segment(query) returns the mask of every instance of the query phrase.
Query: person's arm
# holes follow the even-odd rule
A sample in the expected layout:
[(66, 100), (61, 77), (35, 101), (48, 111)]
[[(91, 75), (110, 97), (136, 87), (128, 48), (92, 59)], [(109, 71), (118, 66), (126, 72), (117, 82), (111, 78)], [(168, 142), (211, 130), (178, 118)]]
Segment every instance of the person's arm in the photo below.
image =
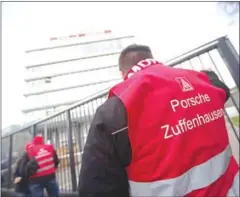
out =
[(222, 82), (214, 71), (208, 70), (204, 70), (200, 72), (205, 72), (203, 73), (207, 74), (208, 77), (212, 85), (219, 88), (223, 89), (226, 93), (226, 98), (225, 102), (226, 101), (229, 99), (230, 95), (230, 90), (225, 83)]
[(19, 176), (22, 177), (26, 176), (26, 167), (29, 160), (27, 152), (24, 152), (24, 153), (21, 159), (20, 158), (19, 169)]
[(19, 176), (19, 172), (20, 164), (22, 158), (21, 158), (17, 161), (16, 166), (13, 174), (14, 178), (15, 178)]
[(128, 135), (126, 130), (113, 135), (111, 134), (116, 131), (126, 127), (127, 118), (124, 117), (123, 106), (119, 106), (120, 100), (114, 97), (98, 108), (91, 124), (84, 150), (79, 178), (78, 195), (80, 197), (130, 197), (129, 192), (127, 174), (125, 169), (130, 162), (131, 152), (129, 145)]
[(1, 177), (1, 185), (4, 185), (5, 184), (5, 180), (2, 174)]
[(57, 168), (60, 162), (60, 161), (57, 154), (56, 150), (54, 150), (54, 160), (55, 168)]

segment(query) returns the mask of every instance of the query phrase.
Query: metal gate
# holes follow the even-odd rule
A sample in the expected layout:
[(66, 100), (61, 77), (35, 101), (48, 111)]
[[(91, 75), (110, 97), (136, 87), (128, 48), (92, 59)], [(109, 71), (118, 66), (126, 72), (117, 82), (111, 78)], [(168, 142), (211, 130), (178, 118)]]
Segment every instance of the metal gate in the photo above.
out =
[[(61, 163), (57, 173), (57, 177), (61, 191), (76, 191), (77, 187), (79, 171), (81, 166), (81, 159), (83, 148), (88, 132), (89, 126), (97, 107), (101, 105), (106, 100), (108, 91), (109, 90), (105, 90), (85, 99), (69, 108), (59, 112), (44, 119), (28, 126), (7, 136), (3, 136), (2, 141), (2, 166), (5, 161), (6, 166), (4, 170), (2, 167), (2, 174), (5, 179), (6, 187), (12, 188), (12, 172), (17, 159), (23, 152), (25, 143), (29, 142), (32, 139), (33, 135), (41, 134), (48, 138), (55, 147), (58, 153)], [(230, 139), (234, 154), (239, 161), (239, 57), (228, 38), (222, 37), (218, 39), (202, 46), (167, 62), (166, 65), (196, 70), (211, 69), (215, 71), (223, 82), (225, 82), (231, 89), (231, 96), (225, 107), (225, 116)]]

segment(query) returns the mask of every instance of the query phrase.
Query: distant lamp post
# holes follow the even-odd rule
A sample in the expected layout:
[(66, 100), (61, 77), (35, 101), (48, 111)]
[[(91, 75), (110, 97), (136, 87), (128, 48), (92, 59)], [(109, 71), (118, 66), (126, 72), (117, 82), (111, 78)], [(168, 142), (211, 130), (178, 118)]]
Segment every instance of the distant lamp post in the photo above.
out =
[[(48, 142), (49, 141), (48, 138), (47, 123), (45, 120), (44, 130), (44, 134), (45, 142)], [(47, 104), (48, 106), (48, 94), (46, 94), (46, 98), (45, 96), (46, 102), (45, 101), (46, 106), (45, 111), (45, 115), (48, 116), (48, 109)], [(51, 83), (51, 79), (53, 78), (50, 77), (46, 77), (44, 81), (46, 85), (47, 84), (50, 84)]]

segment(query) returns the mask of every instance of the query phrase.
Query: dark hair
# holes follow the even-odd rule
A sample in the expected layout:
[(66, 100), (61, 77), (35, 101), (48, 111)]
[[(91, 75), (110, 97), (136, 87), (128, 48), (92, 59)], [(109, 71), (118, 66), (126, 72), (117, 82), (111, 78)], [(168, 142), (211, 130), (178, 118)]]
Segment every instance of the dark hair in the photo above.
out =
[[(130, 45), (121, 51), (119, 58), (119, 68), (121, 71), (126, 72), (134, 65), (138, 62), (147, 58), (152, 58), (152, 54), (151, 50), (148, 46), (142, 45), (141, 45), (134, 44)], [(126, 62), (123, 61), (126, 56), (131, 52), (135, 52), (135, 56), (130, 58), (126, 58)]]
[(128, 53), (133, 52), (144, 52), (151, 53), (151, 49), (147, 46), (143, 45), (131, 44), (133, 45), (130, 45), (124, 49), (122, 51), (120, 55), (120, 59), (128, 54)]

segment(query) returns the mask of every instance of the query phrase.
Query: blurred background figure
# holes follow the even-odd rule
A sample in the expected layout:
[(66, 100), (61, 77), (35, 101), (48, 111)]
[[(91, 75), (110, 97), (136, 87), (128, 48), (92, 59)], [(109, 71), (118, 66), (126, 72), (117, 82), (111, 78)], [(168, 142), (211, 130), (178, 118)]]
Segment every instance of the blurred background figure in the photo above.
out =
[(25, 176), (29, 176), (29, 187), (30, 193), (32, 197), (42, 197), (44, 193), (45, 188), (50, 197), (52, 196), (57, 197), (59, 196), (59, 188), (56, 179), (56, 170), (59, 164), (59, 160), (56, 152), (51, 144), (45, 144), (43, 136), (36, 136), (33, 140), (31, 145), (27, 149), (26, 153), (24, 154), (22, 159), (20, 163), (19, 173), (22, 179)]

